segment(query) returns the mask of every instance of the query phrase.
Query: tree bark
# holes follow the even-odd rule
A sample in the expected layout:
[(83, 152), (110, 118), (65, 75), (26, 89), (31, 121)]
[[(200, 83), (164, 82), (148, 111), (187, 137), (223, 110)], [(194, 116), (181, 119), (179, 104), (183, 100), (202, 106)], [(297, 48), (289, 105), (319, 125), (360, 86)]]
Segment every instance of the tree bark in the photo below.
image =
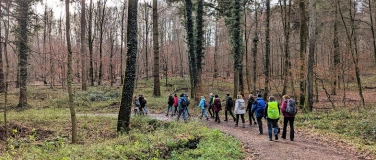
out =
[(269, 84), (270, 72), (269, 74), (270, 67), (269, 69), (270, 63), (270, 0), (266, 0), (266, 21), (265, 26), (266, 24), (265, 33), (265, 43), (266, 47), (265, 60), (265, 69), (264, 71), (265, 79), (264, 96), (263, 94), (264, 99), (267, 99), (268, 94), (269, 90)]
[(305, 59), (307, 44), (307, 31), (308, 29), (306, 21), (305, 10), (305, 1), (307, 0), (300, 0), (299, 4), (300, 16), (300, 44), (299, 55), (301, 63), (302, 63), (300, 67), (300, 81), (299, 85), (300, 89), (299, 104), (299, 108), (304, 108), (305, 98), (305, 63)]
[(309, 40), (309, 53), (307, 57), (307, 78), (306, 99), (305, 97), (306, 101), (305, 104), (306, 104), (309, 111), (312, 112), (313, 108), (313, 76), (314, 68), (313, 70), (314, 64), (315, 51), (316, 43), (316, 0), (310, 0), (309, 4), (310, 4), (311, 11), (310, 20)]
[(98, 85), (100, 85), (102, 84), (103, 74), (103, 38), (104, 30), (103, 32), (105, 18), (106, 4), (107, 0), (104, 0), (103, 5), (100, 22), (100, 31), (99, 35), (100, 33), (99, 46), (99, 57), (100, 55), (99, 60), (100, 62), (99, 66)]
[(334, 95), (336, 95), (337, 82), (339, 82), (340, 72), (339, 73), (340, 67), (341, 66), (339, 66), (341, 62), (340, 53), (338, 33), (339, 33), (338, 28), (338, 5), (336, 2), (335, 9), (335, 13), (334, 23), (333, 28), (334, 26), (333, 37), (333, 45), (334, 49), (333, 54), (333, 66), (332, 70), (334, 71), (334, 75), (333, 78), (331, 94)]
[(72, 128), (72, 143), (74, 144), (78, 142), (77, 137), (77, 123), (75, 109), (73, 102), (73, 98), (72, 85), (73, 78), (72, 73), (73, 73), (72, 64), (72, 51), (70, 38), (70, 14), (69, 10), (70, 0), (66, 0), (65, 2), (66, 16), (66, 38), (68, 53), (68, 61), (67, 65), (68, 69), (67, 73), (67, 77), (68, 97), (69, 100), (68, 103), (70, 109)]
[(289, 49), (290, 45), (289, 46), (290, 40), (290, 24), (291, 6), (291, 0), (288, 0), (288, 7), (286, 1), (287, 0), (284, 0), (283, 3), (284, 8), (283, 11), (283, 18), (284, 36), (285, 40), (284, 45), (284, 52), (285, 52), (284, 56), (283, 75), (283, 84), (282, 95), (284, 95), (287, 93), (287, 89), (290, 76), (291, 75), (290, 70), (291, 66), (290, 57), (290, 53)]
[(374, 20), (372, 14), (373, 14), (372, 11), (372, 7), (371, 0), (368, 0), (369, 6), (369, 14), (371, 26), (372, 40), (374, 55), (374, 62), (376, 65), (376, 41), (374, 27), (374, 22), (373, 22)]
[(81, 70), (81, 77), (82, 82), (81, 89), (85, 91), (87, 90), (87, 82), (86, 65), (86, 45), (86, 9), (85, 9), (86, 7), (85, 0), (81, 0), (81, 46), (80, 50), (81, 54), (81, 65), (82, 69)]
[(197, 66), (197, 78), (196, 89), (197, 93), (196, 93), (195, 97), (200, 97), (197, 95), (203, 95), (202, 86), (202, 62), (204, 57), (203, 48), (204, 35), (203, 24), (203, 0), (199, 0), (197, 1), (197, 5), (196, 24), (196, 44)]
[[(158, 32), (158, 2), (157, 0), (153, 0), (153, 41), (154, 59), (153, 77), (154, 79), (154, 88), (153, 95), (157, 97), (158, 97), (161, 95), (160, 90), (160, 86), (159, 67), (159, 51)], [(166, 65), (167, 67), (167, 64)]]
[(185, 0), (186, 21), (187, 43), (188, 51), (189, 66), (190, 70), (191, 88), (191, 97), (195, 97), (196, 92), (197, 74), (197, 61), (196, 56), (197, 58), (194, 48), (194, 33), (193, 28), (192, 11), (193, 5), (191, 0)]
[(125, 0), (124, 1), (124, 2), (122, 10), (121, 27), (121, 39), (120, 56), (120, 71), (121, 81), (121, 85), (125, 84), (124, 83), (123, 80), (124, 82), (124, 74), (123, 69), (124, 71), (123, 64), (123, 53), (124, 37), (124, 26), (125, 16), (126, 4)]
[(126, 66), (125, 79), (122, 92), (122, 96), (120, 108), (118, 116), (117, 132), (128, 132), (130, 129), (130, 120), (132, 104), (133, 100), (132, 96), (133, 96), (135, 81), (136, 74), (137, 56), (137, 18), (138, 0), (128, 0), (128, 16), (127, 39), (127, 62)]
[(257, 60), (258, 44), (259, 40), (258, 35), (258, 26), (259, 24), (258, 19), (258, 15), (259, 5), (257, 1), (255, 3), (255, 28), (254, 33), (253, 46), (252, 50), (253, 54), (253, 90), (254, 94), (256, 94), (257, 86), (256, 88), (257, 74)]
[(94, 39), (92, 33), (93, 14), (93, 0), (90, 0), (89, 9), (89, 19), (88, 36), (89, 54), (90, 59), (89, 70), (90, 84), (90, 86), (94, 86), (94, 73), (93, 56), (93, 43)]
[[(1, 40), (2, 36), (2, 26), (0, 23), (0, 93), (6, 92), (5, 91), (5, 83), (4, 70), (3, 66), (4, 68), (3, 59), (3, 52), (2, 54), (3, 50), (2, 51), (3, 47), (3, 44), (6, 44)], [(3, 19), (1, 5), (0, 6), (0, 20), (2, 21)]]

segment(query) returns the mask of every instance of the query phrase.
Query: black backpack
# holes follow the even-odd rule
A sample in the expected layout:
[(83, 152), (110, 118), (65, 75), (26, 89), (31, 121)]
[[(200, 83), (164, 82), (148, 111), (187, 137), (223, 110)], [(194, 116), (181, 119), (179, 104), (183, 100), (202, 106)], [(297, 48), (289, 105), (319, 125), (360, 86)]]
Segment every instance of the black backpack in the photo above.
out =
[(204, 106), (206, 108), (207, 108), (211, 105), (209, 103), (205, 101)]
[(227, 106), (230, 108), (233, 106), (233, 101), (231, 97), (229, 97)]
[(187, 107), (188, 105), (188, 104), (187, 100), (183, 99), (182, 99), (180, 103), (181, 107)]
[(286, 113), (290, 114), (291, 115), (295, 115), (297, 113), (296, 102), (292, 99), (291, 99), (287, 101)]
[(217, 108), (221, 109), (222, 105), (221, 107), (221, 103), (222, 102), (218, 101), (216, 103)]

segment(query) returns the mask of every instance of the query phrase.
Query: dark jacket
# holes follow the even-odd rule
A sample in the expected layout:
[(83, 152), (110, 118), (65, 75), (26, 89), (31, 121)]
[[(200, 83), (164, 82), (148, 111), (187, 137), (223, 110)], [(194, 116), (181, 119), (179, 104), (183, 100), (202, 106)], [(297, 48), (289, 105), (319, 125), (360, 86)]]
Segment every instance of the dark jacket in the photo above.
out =
[(246, 111), (249, 111), (253, 113), (252, 110), (252, 106), (255, 101), (254, 97), (252, 97), (248, 100), (247, 109)]
[(217, 112), (219, 112), (222, 108), (217, 106), (218, 101), (220, 104), (221, 102), (222, 101), (218, 98), (215, 98), (214, 101), (214, 105), (213, 103), (214, 107), (214, 111)]
[(168, 100), (168, 104), (171, 105), (175, 104), (174, 103), (174, 99), (173, 96), (169, 96)]
[[(226, 97), (226, 110), (232, 110), (232, 108), (234, 104), (234, 102), (230, 96)], [(231, 101), (232, 101), (232, 105), (228, 103)]]
[(139, 97), (139, 100), (141, 107), (145, 107), (146, 103), (147, 103), (144, 97)]

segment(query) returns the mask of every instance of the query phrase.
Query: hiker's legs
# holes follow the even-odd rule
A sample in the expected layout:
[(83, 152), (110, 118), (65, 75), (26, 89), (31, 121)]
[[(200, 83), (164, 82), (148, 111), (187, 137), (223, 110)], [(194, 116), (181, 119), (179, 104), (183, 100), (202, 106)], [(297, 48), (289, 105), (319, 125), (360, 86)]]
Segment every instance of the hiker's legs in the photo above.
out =
[(187, 119), (186, 115), (187, 109), (187, 107), (184, 107), (183, 110), (183, 118), (185, 122)]
[(295, 117), (289, 117), (290, 129), (290, 140), (294, 140), (294, 121)]
[(215, 116), (214, 115), (213, 107), (214, 106), (210, 105), (208, 110), (211, 118)]
[(171, 110), (171, 106), (169, 105), (168, 104), (167, 113), (166, 111), (166, 115), (167, 117), (170, 110)]
[(231, 113), (230, 114), (234, 120), (235, 122), (235, 117), (232, 111), (231, 110), (227, 110)]
[(173, 115), (175, 115), (178, 111), (177, 106), (174, 106), (175, 109)]
[(219, 112), (220, 111), (215, 111), (215, 121), (219, 123), (220, 123)]
[(278, 120), (271, 120), (272, 124), (273, 131), (274, 135), (277, 135), (278, 133), (278, 124), (277, 126)]
[(203, 113), (208, 120), (208, 114), (206, 113), (206, 109), (203, 109)]
[[(287, 126), (288, 120), (289, 122), (289, 117), (284, 117), (283, 125), (282, 138), (285, 139), (286, 139)], [(291, 126), (291, 121), (290, 124)], [(291, 130), (291, 127), (290, 128)]]
[(239, 116), (239, 114), (236, 114), (236, 126), (238, 126)]
[(263, 134), (263, 130), (262, 121), (262, 117), (257, 117), (257, 121), (259, 128), (259, 133), (262, 134)]
[(225, 113), (225, 120), (223, 121), (228, 121), (227, 112), (228, 112), (226, 108)]
[(190, 114), (188, 108), (189, 107), (186, 107), (186, 111), (188, 116), (190, 116)]
[(143, 109), (146, 115), (147, 113), (148, 115), (148, 111), (146, 106), (144, 106)]
[(177, 122), (182, 114), (183, 114), (184, 110), (182, 107), (180, 110), (179, 108), (177, 120)]
[(272, 140), (272, 126), (273, 128), (272, 124), (272, 120), (268, 119), (267, 119), (268, 133), (269, 139)]
[[(243, 125), (245, 123), (244, 114), (239, 115), (241, 116), (242, 121)], [(238, 117), (236, 118), (237, 120), (238, 122)]]

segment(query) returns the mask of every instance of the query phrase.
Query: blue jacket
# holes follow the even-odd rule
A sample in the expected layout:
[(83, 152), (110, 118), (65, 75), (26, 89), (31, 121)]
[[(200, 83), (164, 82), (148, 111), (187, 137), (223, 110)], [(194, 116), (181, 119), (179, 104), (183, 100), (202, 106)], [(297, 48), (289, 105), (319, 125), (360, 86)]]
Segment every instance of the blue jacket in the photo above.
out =
[(264, 115), (264, 109), (263, 112), (258, 112), (256, 111), (258, 106), (261, 105), (260, 107), (263, 107), (265, 110), (265, 105), (266, 105), (264, 100), (260, 97), (258, 97), (256, 101), (252, 104), (252, 112), (254, 112), (257, 118), (263, 117)]
[(199, 103), (198, 108), (203, 109), (205, 109), (205, 102), (206, 102), (205, 98), (201, 98), (201, 99)]
[(181, 95), (178, 101), (178, 105), (179, 109), (182, 109), (181, 103), (180, 102), (184, 99), (187, 103), (188, 101), (188, 97), (182, 96)]

